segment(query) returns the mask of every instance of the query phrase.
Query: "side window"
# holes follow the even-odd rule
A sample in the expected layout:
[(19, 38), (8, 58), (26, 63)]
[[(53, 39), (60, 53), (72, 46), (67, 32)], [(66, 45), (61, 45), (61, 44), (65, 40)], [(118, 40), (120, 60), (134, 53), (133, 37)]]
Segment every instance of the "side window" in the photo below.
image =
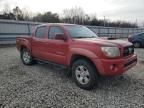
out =
[(36, 31), (36, 34), (35, 34), (37, 38), (43, 38), (46, 32), (46, 27), (44, 26), (40, 27), (38, 27)]
[(142, 33), (137, 36), (142, 37), (144, 36), (144, 33)]
[(48, 36), (50, 40), (51, 39), (55, 39), (55, 35), (58, 34), (64, 34), (63, 30), (59, 27), (55, 27), (57, 26), (53, 27), (55, 26), (51, 27), (50, 27)]

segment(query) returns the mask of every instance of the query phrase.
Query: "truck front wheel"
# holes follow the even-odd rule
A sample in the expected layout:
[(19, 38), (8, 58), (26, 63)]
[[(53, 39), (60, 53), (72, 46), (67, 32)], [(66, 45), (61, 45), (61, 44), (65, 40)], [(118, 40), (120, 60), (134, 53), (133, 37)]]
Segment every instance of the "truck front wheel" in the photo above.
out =
[(88, 90), (93, 89), (93, 88), (96, 84), (98, 76), (97, 73), (96, 68), (93, 66), (94, 65), (87, 60), (83, 59), (78, 59), (80, 60), (77, 60), (73, 63), (72, 68), (72, 76), (75, 82), (80, 88)]
[(23, 64), (28, 65), (32, 65), (34, 61), (30, 52), (28, 49), (22, 49), (21, 54), (21, 59), (23, 63)]

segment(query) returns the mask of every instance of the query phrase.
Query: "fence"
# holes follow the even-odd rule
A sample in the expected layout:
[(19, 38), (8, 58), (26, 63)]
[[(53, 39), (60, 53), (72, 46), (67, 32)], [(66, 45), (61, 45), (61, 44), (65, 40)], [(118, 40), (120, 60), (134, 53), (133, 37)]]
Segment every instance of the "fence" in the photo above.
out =
[(108, 27), (94, 26), (86, 26), (89, 28), (100, 36), (102, 37), (103, 36), (109, 37), (120, 38), (127, 38), (130, 34), (141, 33), (139, 32), (144, 32), (144, 28), (124, 28), (112, 27)]
[[(32, 32), (32, 28), (37, 25), (41, 24), (42, 23), (28, 22), (20, 21), (4, 20), (0, 20), (0, 44), (14, 44), (15, 42), (16, 37), (20, 35), (31, 35)], [(100, 36), (104, 36), (118, 38), (127, 38), (128, 36), (128, 35), (140, 32), (144, 32), (144, 28), (122, 28), (110, 27), (94, 26), (86, 26), (89, 28)]]

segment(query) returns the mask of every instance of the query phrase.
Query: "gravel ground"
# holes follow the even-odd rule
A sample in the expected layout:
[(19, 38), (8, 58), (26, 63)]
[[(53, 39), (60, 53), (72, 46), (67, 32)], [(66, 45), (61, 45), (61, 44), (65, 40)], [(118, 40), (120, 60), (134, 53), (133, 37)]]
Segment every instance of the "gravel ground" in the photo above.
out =
[(13, 47), (8, 48), (0, 48), (0, 108), (46, 108), (50, 107), (57, 108), (94, 108), (98, 107), (99, 108), (119, 108), (117, 107), (124, 108), (122, 107), (131, 108), (144, 108), (144, 56), (141, 55), (144, 54), (144, 49), (136, 49), (136, 52), (138, 52), (139, 60), (137, 66), (136, 66), (124, 74), (120, 76), (112, 78), (101, 78), (99, 82), (98, 87), (90, 91), (83, 90), (76, 86), (74, 82), (64, 74), (64, 70), (51, 66), (47, 64), (38, 64), (31, 66), (27, 66), (23, 65), (19, 57), (19, 52)]

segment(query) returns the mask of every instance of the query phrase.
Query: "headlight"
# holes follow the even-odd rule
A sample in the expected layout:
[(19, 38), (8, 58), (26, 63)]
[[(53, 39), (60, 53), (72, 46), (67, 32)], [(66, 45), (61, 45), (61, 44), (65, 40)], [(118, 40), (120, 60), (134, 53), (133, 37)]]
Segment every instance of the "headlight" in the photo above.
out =
[(116, 57), (120, 56), (120, 51), (118, 47), (101, 47), (102, 52), (108, 57), (113, 57), (111, 58)]

